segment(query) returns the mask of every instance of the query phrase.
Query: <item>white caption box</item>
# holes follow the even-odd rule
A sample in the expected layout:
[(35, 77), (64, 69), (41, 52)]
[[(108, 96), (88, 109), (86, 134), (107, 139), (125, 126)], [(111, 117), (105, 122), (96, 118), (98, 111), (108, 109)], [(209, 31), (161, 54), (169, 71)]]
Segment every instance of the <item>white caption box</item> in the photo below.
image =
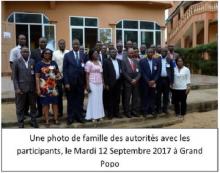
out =
[[(2, 129), (2, 171), (217, 171), (217, 129), (36, 129)], [(84, 141), (92, 138), (98, 141)], [(81, 140), (76, 142), (77, 137)], [(111, 141), (117, 137), (118, 140)], [(131, 141), (124, 141), (128, 139)], [(108, 141), (104, 141), (106, 138)]]

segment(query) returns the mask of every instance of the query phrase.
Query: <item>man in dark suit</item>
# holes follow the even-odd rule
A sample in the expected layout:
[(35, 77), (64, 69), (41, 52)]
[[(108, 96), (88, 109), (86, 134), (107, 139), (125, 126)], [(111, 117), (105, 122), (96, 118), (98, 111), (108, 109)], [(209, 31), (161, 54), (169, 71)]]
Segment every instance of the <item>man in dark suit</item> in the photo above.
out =
[[(37, 48), (31, 51), (31, 56), (29, 57), (35, 61), (35, 64), (39, 63), (42, 59), (42, 56), (41, 55), (44, 49), (46, 48), (47, 44), (47, 39), (43, 37), (39, 38), (39, 48)], [(37, 100), (37, 107), (38, 113), (37, 117), (42, 117), (42, 106), (40, 102), (40, 98), (38, 95)]]
[(147, 115), (147, 114), (151, 114), (156, 117), (155, 108), (155, 99), (156, 95), (155, 91), (156, 87), (156, 83), (159, 77), (160, 73), (160, 67), (158, 61), (158, 60), (153, 58), (154, 52), (155, 51), (151, 48), (150, 47), (147, 51), (147, 58), (145, 58), (140, 61), (141, 79), (141, 87), (140, 85), (141, 91), (141, 107), (144, 117), (148, 116)]
[(109, 119), (112, 119), (114, 117), (122, 118), (123, 117), (119, 115), (120, 94), (121, 92), (121, 75), (122, 73), (121, 60), (116, 59), (117, 51), (115, 48), (112, 48), (109, 52), (110, 57), (109, 59), (105, 59), (103, 65), (103, 72), (105, 88), (107, 93), (107, 115)]
[(42, 60), (42, 59), (41, 55), (44, 49), (46, 48), (47, 44), (47, 39), (43, 37), (39, 38), (39, 47), (31, 51), (31, 58), (35, 60), (35, 64), (36, 64)]
[[(129, 48), (128, 51), (128, 56), (123, 59), (122, 64), (122, 71), (124, 78), (124, 112), (127, 117), (130, 118), (133, 116), (138, 116), (138, 105), (139, 89), (139, 85), (138, 87), (140, 76), (140, 71), (138, 61), (137, 61), (133, 58), (134, 54), (134, 52), (133, 48)], [(131, 107), (130, 105), (130, 99), (132, 96), (132, 105)], [(131, 110), (130, 111), (130, 106), (131, 108)]]
[(21, 57), (13, 61), (13, 80), (15, 92), (16, 106), (16, 111), (19, 128), (24, 128), (24, 123), (25, 107), (25, 103), (28, 101), (30, 108), (31, 123), (30, 123), (32, 127), (37, 128), (38, 128), (38, 126), (36, 120), (36, 106), (35, 87), (35, 83), (34, 64), (35, 66), (34, 60), (30, 59), (29, 54), (29, 49), (25, 46), (24, 45), (21, 49)]
[[(174, 51), (174, 44), (169, 44), (168, 47), (168, 55), (167, 55), (170, 60), (171, 58), (171, 60), (173, 64), (174, 69), (176, 66), (176, 62), (174, 61), (178, 58), (176, 57), (179, 57), (179, 54)], [(171, 103), (174, 104), (173, 90), (171, 89), (170, 89), (172, 94), (171, 97)]]
[(83, 116), (83, 100), (84, 96), (85, 78), (85, 72), (84, 68), (85, 64), (85, 54), (79, 51), (80, 44), (78, 39), (74, 39), (73, 42), (73, 50), (69, 52), (64, 55), (63, 68), (63, 76), (67, 99), (67, 125), (71, 125), (74, 121), (75, 120), (81, 123), (84, 123)]
[(169, 51), (165, 48), (162, 48), (161, 51), (161, 56), (158, 60), (160, 64), (160, 73), (159, 79), (157, 82), (157, 89), (156, 104), (157, 108), (156, 109), (157, 113), (161, 113), (161, 97), (163, 93), (163, 106), (162, 111), (167, 114), (168, 114), (167, 107), (168, 107), (169, 95), (170, 85), (174, 84), (173, 83), (174, 77), (174, 70), (172, 60), (167, 57), (167, 52)]

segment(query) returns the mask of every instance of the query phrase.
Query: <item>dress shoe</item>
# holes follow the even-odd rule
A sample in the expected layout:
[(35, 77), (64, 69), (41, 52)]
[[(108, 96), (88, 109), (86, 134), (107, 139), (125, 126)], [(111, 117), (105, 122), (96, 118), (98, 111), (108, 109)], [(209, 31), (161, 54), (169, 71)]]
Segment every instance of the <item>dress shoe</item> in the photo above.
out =
[(127, 118), (131, 118), (133, 117), (129, 114), (125, 114), (125, 115)]
[(74, 122), (73, 121), (69, 121), (69, 119), (66, 124), (69, 126), (70, 125)]
[(30, 122), (31, 127), (35, 128), (39, 128), (39, 127), (37, 123), (38, 122)]
[(24, 128), (24, 124), (22, 123), (17, 126), (20, 128)]
[(158, 114), (156, 112), (152, 112), (153, 117), (156, 118), (158, 117)]
[(121, 115), (116, 115), (113, 117), (119, 118), (123, 118), (123, 116)]
[(77, 121), (80, 123), (84, 124), (85, 122), (85, 120), (83, 119), (78, 119)]

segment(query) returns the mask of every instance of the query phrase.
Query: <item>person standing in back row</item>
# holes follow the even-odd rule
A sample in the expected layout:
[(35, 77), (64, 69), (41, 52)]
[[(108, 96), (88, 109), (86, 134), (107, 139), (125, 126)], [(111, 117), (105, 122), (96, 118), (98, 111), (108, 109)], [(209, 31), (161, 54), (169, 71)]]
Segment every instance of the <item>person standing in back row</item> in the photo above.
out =
[(62, 117), (63, 115), (63, 98), (62, 100), (63, 96), (63, 63), (64, 55), (69, 52), (69, 51), (65, 49), (66, 45), (65, 41), (64, 39), (60, 39), (58, 42), (58, 45), (59, 49), (53, 52), (53, 56), (52, 58), (57, 64), (62, 77), (61, 79), (57, 81), (58, 97), (58, 109), (59, 117)]
[[(42, 52), (46, 49), (47, 43), (47, 39), (43, 37), (42, 37), (40, 38), (39, 39), (39, 47), (31, 51), (31, 60), (32, 58), (35, 62), (35, 64), (36, 64), (42, 61)], [(40, 97), (37, 97), (37, 107), (38, 113), (37, 117), (42, 117), (42, 106), (40, 102)]]
[(174, 75), (174, 70), (172, 60), (170, 60), (167, 56), (167, 50), (166, 48), (162, 48), (161, 52), (161, 56), (158, 60), (160, 64), (160, 74), (159, 78), (157, 82), (157, 86), (156, 88), (157, 92), (156, 97), (156, 109), (157, 113), (161, 113), (161, 99), (163, 93), (163, 104), (162, 111), (167, 114), (169, 113), (168, 110), (169, 95), (170, 87), (173, 83)]

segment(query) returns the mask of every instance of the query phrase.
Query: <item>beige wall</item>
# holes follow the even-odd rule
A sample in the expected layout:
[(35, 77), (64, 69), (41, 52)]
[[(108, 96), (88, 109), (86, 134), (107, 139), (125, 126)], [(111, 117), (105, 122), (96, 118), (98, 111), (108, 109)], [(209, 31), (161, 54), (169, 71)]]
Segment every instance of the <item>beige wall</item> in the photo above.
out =
[(148, 5), (140, 3), (128, 2), (55, 2), (55, 6), (51, 7), (49, 2), (6, 2), (5, 8), (3, 16), (3, 20), (7, 20), (8, 15), (13, 11), (24, 12), (34, 12), (43, 13), (48, 16), (50, 21), (56, 21), (56, 41), (61, 38), (65, 39), (67, 43), (67, 47), (69, 47), (70, 40), (69, 21), (69, 16), (84, 16), (99, 17), (99, 28), (110, 28), (109, 24), (113, 24), (118, 22), (119, 20), (124, 19), (144, 20), (155, 21), (160, 25), (165, 26), (164, 13), (164, 7), (156, 5)]

